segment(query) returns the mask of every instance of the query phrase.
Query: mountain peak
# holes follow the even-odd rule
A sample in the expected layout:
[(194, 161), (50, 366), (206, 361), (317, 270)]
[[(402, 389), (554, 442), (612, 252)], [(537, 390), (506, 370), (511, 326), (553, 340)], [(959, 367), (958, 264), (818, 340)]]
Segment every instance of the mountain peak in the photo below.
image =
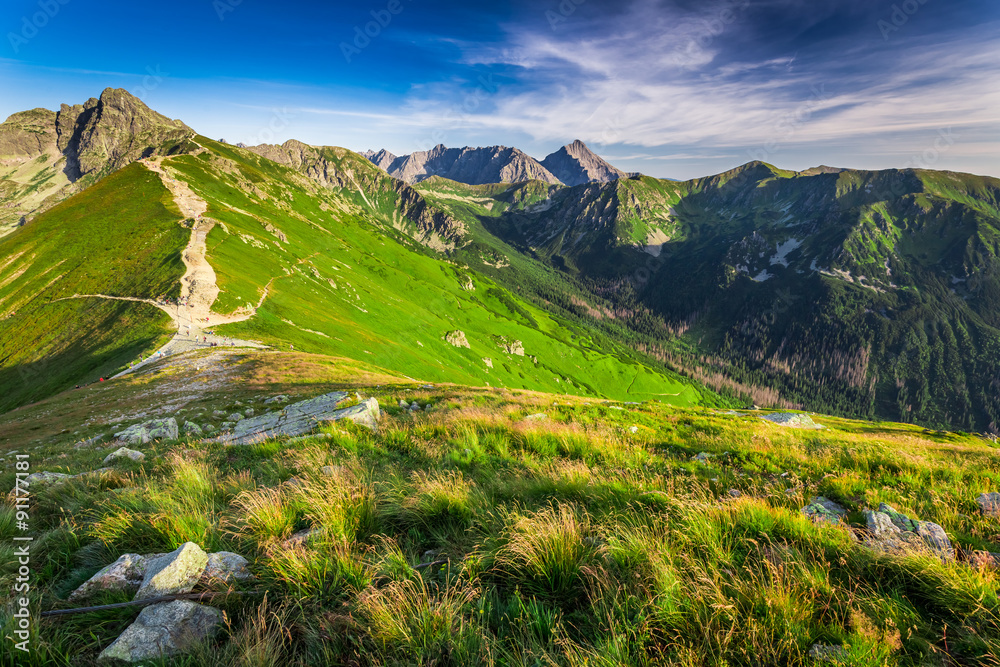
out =
[(605, 182), (626, 178), (627, 174), (611, 165), (588, 148), (581, 140), (578, 139), (546, 157), (541, 164), (567, 185), (574, 186), (594, 181)]

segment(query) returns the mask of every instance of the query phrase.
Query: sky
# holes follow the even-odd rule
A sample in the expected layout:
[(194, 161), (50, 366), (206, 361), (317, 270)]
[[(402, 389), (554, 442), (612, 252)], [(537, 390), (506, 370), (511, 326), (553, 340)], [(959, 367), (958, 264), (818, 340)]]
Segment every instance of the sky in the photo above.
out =
[(435, 146), (516, 146), (539, 159), (578, 138), (619, 168), (665, 178), (687, 179), (717, 173), (757, 159), (796, 171), (819, 165), (871, 169), (918, 167), (1000, 176), (1000, 1), (986, 0), (549, 0), (478, 3), (467, 0), (360, 0), (324, 3), (295, 0), (175, 0), (163, 2), (60, 0), (4, 0), (0, 13), (0, 119), (25, 109), (83, 102), (108, 87), (126, 88), (153, 108), (213, 138), (250, 144), (281, 143), (292, 138), (316, 145), (335, 145), (357, 150), (385, 148), (398, 155)]

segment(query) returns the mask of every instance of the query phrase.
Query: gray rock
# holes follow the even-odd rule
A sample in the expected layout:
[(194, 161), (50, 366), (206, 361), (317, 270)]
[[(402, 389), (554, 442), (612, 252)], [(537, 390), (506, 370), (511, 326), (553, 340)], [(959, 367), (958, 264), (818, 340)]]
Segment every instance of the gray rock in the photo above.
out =
[(176, 440), (178, 436), (178, 427), (176, 419), (172, 418), (152, 420), (142, 424), (134, 425), (121, 432), (115, 433), (115, 438), (127, 444), (147, 443), (153, 440)]
[(404, 399), (400, 399), (398, 404), (400, 408), (404, 409), (408, 409), (409, 405)]
[(820, 662), (825, 662), (840, 663), (846, 661), (849, 657), (846, 649), (842, 646), (836, 645), (814, 644), (809, 651), (809, 656)]
[(207, 565), (208, 555), (197, 545), (192, 542), (187, 542), (173, 552), (149, 561), (142, 583), (135, 597), (136, 600), (190, 592), (198, 582)]
[(700, 452), (700, 453), (692, 457), (691, 460), (707, 465), (711, 458), (715, 456), (706, 452)]
[(235, 426), (234, 422), (227, 421), (222, 423), (219, 428), (223, 431), (227, 431), (230, 430)]
[(455, 347), (462, 348), (470, 348), (470, 345), (463, 331), (452, 331), (445, 334), (444, 339), (450, 344)]
[(60, 473), (44, 471), (43, 472), (33, 473), (27, 476), (24, 481), (29, 487), (33, 485), (44, 486), (66, 481), (73, 478), (72, 476), (64, 473)]
[(502, 339), (500, 345), (500, 346), (506, 353), (518, 356), (524, 356), (525, 354), (523, 343), (518, 340), (512, 340)]
[(136, 621), (131, 625), (109, 646), (99, 655), (99, 660), (115, 659), (133, 663), (179, 654), (214, 636), (224, 615), (219, 610), (185, 600), (176, 600), (172, 602), (147, 606), (141, 611)]
[(199, 437), (203, 436), (204, 432), (201, 426), (196, 423), (192, 422), (185, 422), (182, 427), (182, 431), (184, 435), (194, 437)]
[(543, 413), (538, 413), (529, 415), (524, 418), (524, 421), (539, 421), (548, 419), (547, 414)]
[(287, 548), (289, 547), (302, 546), (322, 532), (320, 528), (303, 529), (295, 533), (283, 542), (282, 545)]
[(877, 511), (865, 511), (867, 527), (870, 535), (869, 546), (880, 550), (899, 553), (925, 548), (930, 549), (944, 560), (954, 560), (955, 552), (946, 533), (940, 525), (930, 522), (913, 520), (882, 502)]
[(247, 559), (240, 555), (230, 552), (216, 552), (208, 555), (207, 563), (201, 578), (203, 582), (208, 583), (215, 581), (220, 581), (226, 584), (253, 579), (253, 575), (249, 572)]
[(978, 496), (976, 500), (982, 514), (986, 516), (996, 517), (1000, 516), (1000, 493), (992, 492), (994, 493), (983, 493)]
[(149, 557), (135, 554), (124, 554), (113, 563), (102, 569), (71, 593), (68, 599), (73, 602), (86, 599), (101, 591), (136, 591), (142, 583), (148, 563)]
[(119, 458), (127, 458), (133, 461), (140, 462), (145, 460), (145, 454), (125, 447), (122, 447), (103, 458), (103, 464), (107, 465)]
[(209, 435), (218, 431), (218, 430), (215, 426), (211, 424), (207, 424), (203, 429), (203, 434)]
[(286, 403), (289, 401), (289, 397), (286, 395), (278, 395), (264, 400), (264, 404), (268, 405), (276, 403)]
[(762, 419), (781, 425), (792, 428), (818, 430), (824, 429), (825, 427), (814, 422), (810, 416), (806, 414), (788, 413), (776, 413), (768, 415), (762, 416)]
[(282, 436), (299, 436), (310, 432), (321, 422), (339, 421), (345, 419), (366, 425), (373, 429), (377, 426), (380, 413), (377, 399), (371, 398), (355, 406), (344, 408), (340, 407), (349, 400), (348, 394), (341, 392), (334, 392), (292, 404), (282, 410), (242, 420), (237, 424), (232, 436), (223, 436), (219, 441), (233, 445), (248, 444)]
[(253, 408), (246, 408), (243, 413), (245, 417), (250, 417), (254, 416), (255, 413)]
[(227, 416), (227, 422), (232, 423), (238, 423), (244, 419), (244, 415), (237, 412), (233, 412)]
[(213, 418), (220, 419), (226, 417), (227, 413), (221, 410), (214, 410), (212, 414)]
[(825, 522), (839, 525), (843, 524), (843, 518), (846, 514), (846, 510), (837, 503), (821, 496), (813, 499), (811, 503), (800, 510), (815, 523)]

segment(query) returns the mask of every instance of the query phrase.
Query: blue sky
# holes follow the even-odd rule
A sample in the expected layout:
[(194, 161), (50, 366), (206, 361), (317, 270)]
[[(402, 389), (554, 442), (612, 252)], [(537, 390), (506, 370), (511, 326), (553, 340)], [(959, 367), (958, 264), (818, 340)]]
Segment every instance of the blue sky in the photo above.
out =
[(994, 0), (546, 0), (535, 2), (478, 3), (452, 0), (364, 0), (324, 3), (260, 0), (178, 0), (162, 2), (59, 0), (5, 0), (0, 11), (0, 117), (29, 108), (81, 102), (110, 86), (127, 88), (161, 113), (181, 119), (203, 134), (236, 142), (277, 144), (293, 137), (309, 143), (408, 153), (435, 145), (514, 145), (539, 158), (579, 137), (620, 168), (662, 177), (687, 178), (716, 173), (757, 158), (794, 170), (822, 164), (871, 169), (912, 166), (1000, 175), (1000, 4)]

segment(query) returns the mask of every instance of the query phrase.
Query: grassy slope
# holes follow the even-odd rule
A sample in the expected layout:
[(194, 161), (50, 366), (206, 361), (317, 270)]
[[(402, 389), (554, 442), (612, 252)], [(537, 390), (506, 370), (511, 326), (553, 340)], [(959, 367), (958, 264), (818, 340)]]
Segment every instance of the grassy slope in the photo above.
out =
[[(104, 451), (69, 448), (74, 438), (104, 432), (126, 412), (153, 409), (182, 395), (189, 401), (179, 412), (204, 423), (213, 410), (233, 411), (278, 392), (306, 395), (341, 387), (376, 395), (388, 413), (378, 434), (343, 428), (325, 429), (333, 438), (239, 448), (152, 442), (143, 464), (119, 464), (112, 474), (41, 491), (32, 513), (35, 610), (69, 606), (64, 596), (118, 554), (167, 551), (190, 539), (209, 549), (246, 554), (266, 596), (213, 601), (231, 618), (230, 631), (197, 652), (164, 665), (490, 664), (519, 665), (807, 665), (812, 643), (847, 645), (846, 665), (994, 664), (1000, 654), (1000, 604), (997, 574), (923, 554), (891, 555), (868, 550), (842, 527), (811, 524), (798, 510), (818, 493), (846, 505), (851, 523), (861, 522), (861, 510), (887, 502), (906, 514), (941, 524), (960, 551), (1000, 550), (995, 519), (979, 516), (974, 498), (1000, 485), (1000, 459), (995, 446), (979, 438), (889, 423), (865, 423), (818, 417), (828, 431), (792, 431), (750, 416), (660, 405), (616, 406), (535, 393), (449, 386), (420, 391), (415, 383), (351, 362), (296, 354), (252, 353), (225, 363), (227, 382), (192, 398), (187, 374), (168, 364), (123, 382), (81, 390), (0, 419), (0, 438), (56, 415), (71, 429), (89, 420), (75, 437), (51, 430), (40, 448), (32, 450), (32, 469), (75, 473), (100, 467)], [(128, 608), (41, 621), (27, 665), (88, 665), (138, 613)], [(304, 527), (322, 528), (322, 534), (302, 547), (282, 545), (283, 538)], [(400, 398), (434, 406), (415, 417), (393, 407)], [(11, 583), (16, 560), (7, 552), (0, 560), (0, 584)], [(0, 537), (14, 532), (11, 511), (0, 509)], [(105, 594), (93, 603), (124, 601), (127, 594)], [(413, 566), (435, 559), (451, 563), (415, 571)], [(706, 466), (691, 459), (700, 451), (713, 455)], [(524, 421), (526, 414), (548, 413), (546, 421)], [(13, 472), (0, 476), (4, 488), (13, 484)]]
[(76, 383), (93, 381), (154, 346), (166, 335), (166, 316), (149, 305), (92, 299), (56, 301), (75, 294), (98, 294), (147, 298), (177, 295), (184, 268), (179, 254), (191, 234), (178, 223), (180, 215), (158, 177), (136, 164), (120, 171), (57, 206), (0, 241), (0, 351), (0, 411), (52, 394)]
[[(193, 189), (210, 203), (208, 215), (221, 221), (208, 238), (209, 255), (222, 290), (216, 308), (224, 312), (257, 302), (268, 284), (268, 297), (253, 320), (220, 328), (220, 333), (253, 338), (309, 352), (335, 354), (373, 362), (424, 380), (525, 388), (621, 398), (644, 399), (659, 396), (679, 404), (717, 400), (667, 372), (646, 366), (625, 348), (558, 319), (523, 300), (487, 278), (438, 257), (393, 228), (391, 192), (379, 192), (370, 203), (354, 191), (335, 192), (315, 186), (296, 173), (260, 157), (200, 139), (228, 161), (224, 163), (209, 154), (171, 159), (168, 163), (181, 170)], [(464, 331), (472, 348), (456, 348), (442, 340), (451, 331)], [(505, 353), (501, 347), (503, 339), (523, 341), (526, 357)], [(361, 158), (344, 168), (377, 170)], [(283, 233), (287, 243), (266, 229), (267, 224)], [(470, 279), (476, 287), (471, 291), (462, 287)]]

